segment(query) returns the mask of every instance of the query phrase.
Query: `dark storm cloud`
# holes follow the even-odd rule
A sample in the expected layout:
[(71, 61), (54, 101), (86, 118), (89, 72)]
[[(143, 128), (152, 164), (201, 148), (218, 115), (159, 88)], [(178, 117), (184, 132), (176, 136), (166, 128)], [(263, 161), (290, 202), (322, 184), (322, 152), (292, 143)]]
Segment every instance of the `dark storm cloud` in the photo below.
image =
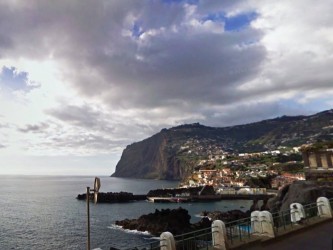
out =
[(229, 34), (221, 33), (199, 32), (192, 34), (188, 27), (179, 27), (179, 31), (175, 32), (171, 30), (161, 31), (160, 35), (149, 36), (141, 41), (135, 40), (129, 41), (125, 40), (124, 44), (128, 43), (128, 46), (118, 47), (116, 54), (110, 55), (103, 53), (98, 53), (91, 55), (91, 61), (86, 66), (91, 63), (91, 70), (85, 67), (74, 71), (80, 73), (76, 75), (79, 83), (75, 85), (81, 92), (87, 95), (96, 95), (102, 97), (111, 105), (115, 107), (138, 107), (147, 108), (157, 106), (167, 106), (179, 102), (196, 103), (201, 102), (214, 104), (218, 103), (235, 102), (242, 97), (235, 94), (235, 87), (241, 82), (254, 77), (265, 55), (265, 49), (259, 46), (243, 46), (247, 42), (260, 40), (260, 32), (251, 29)]
[[(145, 1), (129, 0), (115, 1), (61, 0), (52, 2), (39, 0), (10, 2), (0, 0), (0, 58), (15, 58), (20, 57), (38, 60), (51, 58), (61, 66), (61, 72), (65, 83), (76, 90), (78, 95), (92, 102), (97, 101), (107, 107), (108, 112), (95, 106), (87, 104), (82, 106), (65, 104), (46, 112), (49, 116), (72, 126), (92, 130), (95, 136), (97, 131), (112, 133), (122, 142), (128, 141), (127, 131), (139, 131), (137, 136), (141, 138), (162, 126), (166, 127), (180, 123), (200, 121), (207, 124), (224, 125), (241, 123), (274, 116), (284, 109), (274, 101), (290, 98), (299, 91), (306, 93), (314, 90), (323, 91), (331, 88), (333, 76), (330, 69), (333, 64), (330, 40), (323, 42), (321, 34), (314, 35), (316, 20), (321, 19), (320, 24), (331, 25), (330, 16), (324, 14), (327, 8), (316, 6), (323, 15), (316, 19), (310, 12), (302, 15), (294, 15), (283, 10), (297, 11), (304, 4), (300, 1), (286, 2), (217, 1), (213, 0), (171, 2), (167, 1)], [(219, 14), (235, 16), (245, 13), (255, 13), (254, 17), (242, 29), (235, 31), (224, 30), (224, 20), (217, 21), (205, 19), (209, 14)], [(101, 141), (101, 145), (107, 145), (110, 138), (103, 136), (91, 141)], [(22, 132), (38, 130), (37, 124), (30, 127), (20, 128)], [(295, 31), (302, 30), (303, 26), (309, 27), (301, 35), (293, 36)], [(295, 16), (303, 21), (295, 24)], [(275, 30), (286, 29), (274, 35)], [(293, 23), (292, 32), (287, 29)], [(282, 26), (276, 20), (285, 22)], [(313, 37), (318, 38), (314, 43)]]
[[(1, 8), (7, 22), (1, 24), (0, 29), (8, 31), (7, 38), (14, 41), (15, 50), (9, 50), (9, 54), (18, 52), (35, 56), (52, 54), (57, 58), (64, 59), (70, 71), (65, 72), (70, 76), (75, 87), (88, 96), (97, 96), (106, 100), (111, 105), (127, 107), (140, 106), (145, 107), (169, 105), (177, 101), (217, 103), (230, 101), (230, 95), (235, 102), (234, 85), (249, 78), (256, 72), (266, 52), (261, 46), (244, 47), (244, 44), (259, 40), (261, 36), (260, 32), (250, 29), (241, 32), (223, 33), (223, 25), (220, 33), (214, 33), (202, 27), (191, 27), (186, 19), (189, 11), (184, 4), (166, 4), (161, 1), (155, 1), (151, 4), (137, 1), (113, 1), (109, 2), (97, 1), (57, 1), (53, 5), (40, 0), (12, 7), (11, 14), (15, 19), (9, 17), (8, 8)], [(124, 32), (131, 32), (135, 23), (142, 26), (144, 40), (129, 35), (125, 36)], [(15, 34), (8, 28), (9, 23), (14, 26)], [(156, 35), (148, 35), (155, 32), (161, 32)]]

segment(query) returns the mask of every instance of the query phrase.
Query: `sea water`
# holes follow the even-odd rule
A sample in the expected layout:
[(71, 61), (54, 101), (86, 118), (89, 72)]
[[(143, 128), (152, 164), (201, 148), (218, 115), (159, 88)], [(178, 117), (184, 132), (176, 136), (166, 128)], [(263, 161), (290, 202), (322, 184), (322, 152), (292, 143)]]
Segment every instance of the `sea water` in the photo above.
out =
[[(86, 203), (75, 199), (78, 193), (85, 193), (87, 185), (93, 188), (94, 177), (70, 176), (0, 176), (0, 250), (21, 249), (86, 249)], [(115, 221), (127, 218), (136, 218), (143, 214), (151, 213), (156, 209), (175, 208), (182, 207), (188, 210), (191, 216), (191, 221), (195, 222), (199, 220), (198, 214), (202, 211), (225, 211), (235, 209), (248, 210), (252, 201), (226, 201), (199, 203), (152, 203), (144, 201), (137, 202), (106, 204), (90, 204), (91, 223), (91, 243), (92, 249), (100, 249), (105, 250), (111, 247), (120, 248), (128, 248), (148, 242), (150, 235), (146, 232), (125, 231), (115, 225)], [(176, 187), (179, 182), (169, 181), (128, 179), (105, 177), (101, 177), (101, 192), (117, 192), (124, 191), (136, 194), (145, 194), (152, 189)]]

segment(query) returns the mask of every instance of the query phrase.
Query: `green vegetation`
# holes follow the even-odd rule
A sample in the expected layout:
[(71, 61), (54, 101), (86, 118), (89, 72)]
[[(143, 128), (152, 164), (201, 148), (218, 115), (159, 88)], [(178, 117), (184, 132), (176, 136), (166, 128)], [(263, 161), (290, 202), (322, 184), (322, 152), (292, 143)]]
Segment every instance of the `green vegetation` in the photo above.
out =
[(294, 153), (289, 155), (281, 154), (277, 155), (276, 160), (276, 162), (283, 163), (294, 161), (302, 161), (302, 157), (301, 154), (298, 154)]
[(277, 171), (280, 173), (284, 172), (295, 173), (300, 173), (304, 171), (304, 164), (302, 163), (284, 163), (276, 165), (275, 165), (270, 168)]
[(302, 161), (302, 157), (301, 154), (291, 153), (293, 154), (286, 155), (288, 154), (283, 154), (273, 155), (267, 154), (259, 156), (253, 157), (246, 159), (242, 160), (245, 166), (246, 165), (247, 166), (255, 164), (264, 164), (268, 166), (274, 165), (272, 164), (275, 163), (279, 163), (296, 162), (294, 161), (298, 162)]
[(251, 187), (264, 188), (271, 188), (271, 180), (276, 176), (270, 176), (266, 177), (250, 178), (249, 178), (246, 183), (245, 185), (247, 185)]

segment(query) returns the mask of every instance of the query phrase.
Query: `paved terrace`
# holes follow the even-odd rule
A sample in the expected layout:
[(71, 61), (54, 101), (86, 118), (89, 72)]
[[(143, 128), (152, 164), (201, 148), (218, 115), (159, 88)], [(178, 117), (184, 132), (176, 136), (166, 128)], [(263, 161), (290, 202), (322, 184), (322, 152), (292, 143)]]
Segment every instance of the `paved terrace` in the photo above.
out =
[(304, 225), (297, 225), (281, 234), (278, 234), (276, 238), (272, 239), (260, 240), (259, 239), (250, 241), (246, 245), (245, 241), (230, 248), (231, 249), (241, 249), (254, 250), (258, 249), (281, 250), (293, 250), (297, 249), (308, 250), (318, 250), (316, 249), (324, 250), (333, 249), (333, 219), (317, 219)]

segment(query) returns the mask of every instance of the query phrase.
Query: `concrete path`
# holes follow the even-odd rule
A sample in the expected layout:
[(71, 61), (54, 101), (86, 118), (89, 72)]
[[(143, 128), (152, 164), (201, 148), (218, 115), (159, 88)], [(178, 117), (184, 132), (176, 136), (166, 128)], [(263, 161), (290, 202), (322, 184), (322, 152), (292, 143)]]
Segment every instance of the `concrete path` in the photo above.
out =
[(280, 238), (266, 243), (262, 243), (260, 246), (248, 246), (243, 249), (252, 250), (258, 249), (281, 250), (299, 250), (297, 249), (306, 250), (333, 250), (333, 222), (331, 219), (330, 221), (322, 223), (306, 229), (299, 232), (292, 233), (284, 236)]

